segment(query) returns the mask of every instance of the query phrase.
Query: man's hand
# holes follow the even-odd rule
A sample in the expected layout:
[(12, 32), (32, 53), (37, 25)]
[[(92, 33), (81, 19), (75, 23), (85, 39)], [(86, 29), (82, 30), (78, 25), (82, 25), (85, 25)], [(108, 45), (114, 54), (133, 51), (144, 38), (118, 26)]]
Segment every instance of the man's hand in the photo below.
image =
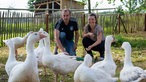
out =
[(67, 52), (62, 52), (66, 55), (69, 55), (69, 53)]
[(74, 44), (74, 50), (78, 49), (77, 48), (77, 44)]

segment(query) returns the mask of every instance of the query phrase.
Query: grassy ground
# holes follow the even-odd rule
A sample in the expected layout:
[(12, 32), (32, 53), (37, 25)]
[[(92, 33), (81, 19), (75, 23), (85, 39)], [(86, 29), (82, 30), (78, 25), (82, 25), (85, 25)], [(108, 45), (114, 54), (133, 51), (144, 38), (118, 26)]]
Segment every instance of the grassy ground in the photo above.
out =
[[(146, 58), (146, 40), (145, 35), (146, 37), (146, 32), (137, 32), (139, 33), (125, 34), (121, 34), (115, 35), (115, 37), (117, 40), (118, 41), (114, 44), (113, 44), (111, 49), (112, 51), (113, 57), (117, 65), (117, 69), (116, 76), (119, 77), (120, 70), (121, 70), (123, 66), (124, 50), (123, 51), (120, 47), (123, 41), (127, 41), (131, 43), (132, 47), (132, 61), (134, 65), (142, 67), (144, 69), (146, 69), (146, 64), (145, 66), (146, 60), (145, 62)], [(0, 49), (0, 82), (7, 82), (8, 77), (6, 73), (4, 68), (5, 66), (6, 61), (8, 57), (8, 52), (9, 52), (7, 47), (3, 47), (1, 48)], [(39, 73), (41, 82), (53, 82), (53, 74), (48, 68), (47, 70), (47, 74), (45, 77), (42, 67), (39, 67), (40, 72)], [(18, 55), (18, 60), (20, 61), (24, 61), (26, 56), (26, 54), (25, 47), (21, 47), (23, 48), (18, 49), (19, 57)], [(80, 40), (78, 47), (77, 52), (78, 57), (79, 56), (83, 56), (83, 48)], [(65, 82), (73, 82), (73, 73), (70, 74), (65, 77)], [(99, 53), (98, 52), (94, 52), (94, 57), (99, 56)], [(51, 50), (53, 51), (54, 46), (52, 42)], [(61, 77), (58, 78), (61, 79)]]

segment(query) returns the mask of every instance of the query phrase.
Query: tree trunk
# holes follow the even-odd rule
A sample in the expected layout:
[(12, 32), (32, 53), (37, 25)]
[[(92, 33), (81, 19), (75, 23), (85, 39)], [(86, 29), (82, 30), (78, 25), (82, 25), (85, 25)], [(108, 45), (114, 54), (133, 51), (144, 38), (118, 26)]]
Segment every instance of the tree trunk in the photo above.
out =
[(145, 27), (144, 31), (146, 31), (146, 15), (145, 13), (145, 17), (144, 21), (145, 19), (145, 25), (144, 23)]
[(91, 13), (91, 7), (90, 0), (88, 0), (88, 10), (89, 8), (88, 12)]

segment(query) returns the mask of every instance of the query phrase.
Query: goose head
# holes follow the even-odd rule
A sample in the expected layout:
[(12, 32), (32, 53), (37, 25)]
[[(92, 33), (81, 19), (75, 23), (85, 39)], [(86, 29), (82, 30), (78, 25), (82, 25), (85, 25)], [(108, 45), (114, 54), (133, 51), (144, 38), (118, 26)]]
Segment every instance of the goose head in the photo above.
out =
[(123, 42), (121, 47), (122, 49), (131, 51), (131, 46), (129, 42)]
[(36, 42), (40, 40), (41, 39), (46, 37), (47, 36), (40, 32), (34, 32), (29, 35), (27, 40), (29, 41)]
[(24, 38), (28, 38), (28, 37), (32, 32), (33, 34), (33, 31), (29, 31)]
[(40, 28), (39, 32), (43, 32), (44, 31), (43, 28)]
[(7, 46), (13, 46), (14, 48), (14, 44), (12, 39), (6, 39), (8, 40), (3, 40), (3, 41), (6, 45)]
[(46, 47), (48, 45), (50, 48), (50, 35), (45, 31), (41, 32), (46, 36), (44, 39), (44, 43)]
[(3, 41), (7, 46), (11, 46), (10, 45), (14, 47), (13, 42), (11, 39), (6, 39), (8, 40), (3, 40)]
[(92, 64), (92, 57), (88, 54), (86, 54), (84, 60), (85, 66), (86, 64), (89, 68)]
[(106, 35), (106, 40), (105, 41), (110, 43), (115, 42), (115, 39), (113, 35), (108, 35), (107, 37)]

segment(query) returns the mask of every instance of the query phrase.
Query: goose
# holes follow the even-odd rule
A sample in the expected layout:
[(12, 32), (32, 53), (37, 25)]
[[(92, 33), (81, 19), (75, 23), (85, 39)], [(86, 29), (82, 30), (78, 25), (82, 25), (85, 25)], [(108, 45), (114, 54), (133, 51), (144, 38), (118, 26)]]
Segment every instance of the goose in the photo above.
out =
[(13, 68), (11, 72), (9, 77), (8, 82), (40, 82), (38, 74), (38, 68), (37, 61), (34, 51), (34, 44), (41, 39), (45, 37), (47, 37), (39, 32), (34, 32), (32, 33), (28, 36), (28, 38), (26, 44), (26, 48), (27, 56), (24, 62), (20, 64), (16, 65)]
[(7, 61), (5, 65), (5, 68), (6, 72), (8, 75), (9, 76), (11, 71), (14, 66), (21, 63), (21, 62), (16, 60), (15, 55), (15, 47), (13, 41), (10, 39), (6, 39), (8, 40), (3, 40), (4, 43), (8, 46), (9, 50), (9, 55)]
[(25, 44), (28, 37), (32, 32), (31, 30), (30, 32), (29, 32), (23, 37), (17, 37), (11, 38), (15, 46), (16, 59), (18, 54), (17, 49), (23, 46), (25, 45), (23, 44)]
[(105, 57), (103, 61), (97, 62), (94, 64), (93, 65), (91, 68), (94, 69), (99, 69), (104, 70), (104, 71), (112, 76), (114, 76), (116, 71), (117, 66), (116, 65), (112, 57), (112, 54), (110, 46), (111, 48), (111, 44), (114, 40), (113, 36), (112, 35), (108, 35), (107, 37), (106, 35), (105, 44)]
[[(58, 77), (57, 78), (58, 74), (61, 74), (63, 76), (68, 75), (66, 74), (71, 73), (75, 71), (77, 67), (82, 63), (77, 61), (73, 59), (72, 59), (67, 56), (63, 55), (55, 55), (51, 52), (50, 47), (50, 40), (49, 35), (50, 34), (46, 33), (47, 34), (46, 36), (48, 37), (44, 38), (45, 48), (44, 46), (44, 51), (43, 55), (42, 60), (43, 65), (47, 67), (51, 70), (52, 70), (55, 76), (53, 77), (55, 77), (54, 81), (56, 82)], [(62, 80), (64, 80), (65, 77), (64, 76)]]
[(123, 48), (125, 52), (124, 63), (124, 65), (121, 71), (120, 72), (120, 81), (123, 82), (140, 82), (141, 80), (146, 78), (146, 74), (144, 70), (141, 68), (137, 66), (134, 66), (132, 63), (131, 59), (131, 55), (132, 51), (131, 46), (129, 42), (123, 42), (121, 48)]
[[(40, 41), (39, 39), (39, 44), (37, 48), (34, 49), (34, 51), (36, 55), (38, 63), (38, 66), (42, 66), (43, 65), (42, 62), (42, 56), (44, 49), (43, 51), (44, 47), (44, 40), (42, 38)], [(37, 32), (42, 32), (43, 33), (44, 32), (43, 28), (39, 28), (41, 29)]]
[(92, 64), (92, 57), (88, 54), (86, 54), (84, 58), (84, 59), (83, 63), (79, 65), (74, 74), (74, 82), (115, 82), (119, 79), (118, 78), (114, 78), (112, 77), (107, 73), (100, 69), (91, 69), (90, 67)]

